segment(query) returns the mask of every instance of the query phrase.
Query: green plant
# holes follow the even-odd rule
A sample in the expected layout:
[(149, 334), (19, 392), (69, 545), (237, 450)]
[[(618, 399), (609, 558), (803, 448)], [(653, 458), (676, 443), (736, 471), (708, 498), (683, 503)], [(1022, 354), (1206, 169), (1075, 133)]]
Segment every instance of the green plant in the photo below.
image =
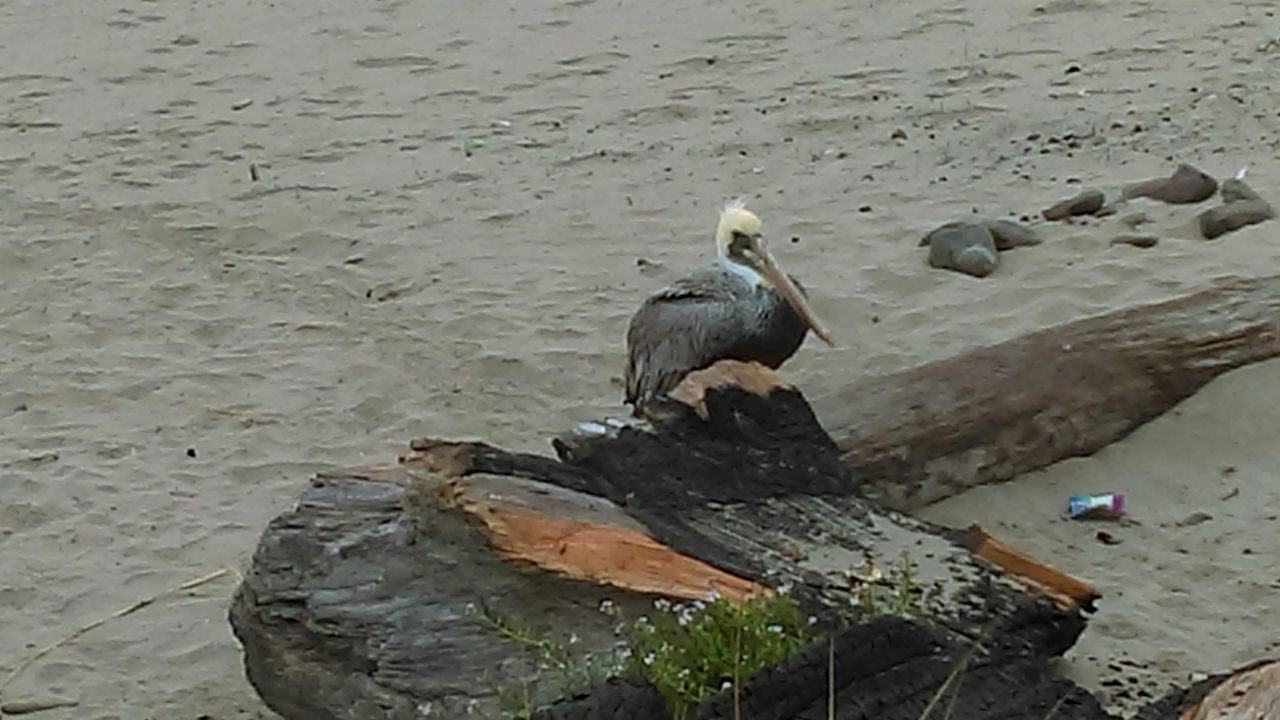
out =
[(644, 677), (662, 693), (675, 720), (682, 720), (692, 708), (720, 691), (740, 688), (741, 681), (763, 668), (786, 659), (806, 646), (811, 640), (810, 623), (795, 601), (784, 593), (751, 599), (736, 605), (722, 598), (673, 606), (666, 600), (656, 600), (653, 620), (643, 616), (622, 626), (629, 651), (623, 671)]
[[(571, 652), (574, 636), (564, 644), (529, 626), (473, 606), (467, 609), (492, 631), (528, 649), (541, 671), (552, 671), (559, 678), (558, 686), (544, 689), (549, 698), (556, 690), (562, 695), (602, 682), (611, 675), (625, 673), (645, 678), (663, 694), (674, 720), (684, 720), (692, 709), (722, 691), (733, 690), (736, 713), (742, 683), (763, 668), (784, 661), (815, 641), (814, 619), (805, 616), (785, 585), (775, 594), (734, 604), (722, 598), (678, 604), (662, 599), (654, 600), (655, 613), (628, 622), (608, 599), (601, 604), (601, 611), (620, 619), (617, 631), (627, 644), (620, 654), (607, 658)], [(855, 594), (852, 608), (842, 617), (846, 623), (860, 622), (878, 615), (912, 616), (924, 610), (924, 595), (916, 582), (913, 565), (905, 551), (884, 576), (871, 565), (867, 574), (876, 580), (862, 582)], [(528, 720), (537, 704), (529, 683), (498, 689), (499, 705), (505, 717)], [(835, 713), (834, 645), (829, 648), (829, 714)]]
[[(571, 635), (565, 644), (552, 639), (548, 634), (508, 617), (499, 616), (482, 607), (470, 604), (466, 611), (496, 634), (524, 647), (533, 657), (539, 673), (550, 670), (556, 674), (559, 684), (552, 690), (558, 690), (560, 695), (565, 695), (601, 682), (619, 670), (617, 660), (609, 661), (593, 655), (578, 656), (567, 647), (576, 642), (576, 637)], [(529, 720), (537, 704), (529, 683), (523, 682), (518, 686), (502, 686), (497, 688), (498, 705), (503, 716), (517, 720)]]
[[(890, 568), (884, 580), (878, 583), (868, 582), (861, 582), (853, 598), (853, 605), (843, 618), (846, 623), (855, 623), (864, 621), (872, 617), (887, 615), (910, 617), (924, 611), (924, 594), (915, 579), (915, 570), (908, 554), (904, 551), (900, 556), (898, 562)], [(887, 585), (887, 593), (882, 590), (877, 593), (877, 585)], [(873, 566), (868, 574), (877, 574)]]

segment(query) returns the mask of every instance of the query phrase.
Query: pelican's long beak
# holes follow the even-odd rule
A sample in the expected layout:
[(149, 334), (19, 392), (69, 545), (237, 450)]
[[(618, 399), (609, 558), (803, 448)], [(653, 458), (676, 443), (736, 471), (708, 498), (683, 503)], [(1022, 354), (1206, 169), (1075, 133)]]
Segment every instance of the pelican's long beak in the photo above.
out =
[(803, 295), (790, 279), (780, 268), (770, 252), (762, 246), (758, 246), (759, 254), (763, 261), (760, 270), (765, 277), (791, 306), (815, 334), (819, 338), (829, 346), (834, 347), (834, 343), (830, 335), (816, 315)]

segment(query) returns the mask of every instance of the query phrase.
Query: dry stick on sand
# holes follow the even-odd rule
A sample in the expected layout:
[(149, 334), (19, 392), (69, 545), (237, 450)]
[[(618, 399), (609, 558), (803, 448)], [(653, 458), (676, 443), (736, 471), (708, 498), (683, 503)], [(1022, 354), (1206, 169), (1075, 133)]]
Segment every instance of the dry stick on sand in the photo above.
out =
[(23, 672), (41, 658), (58, 648), (70, 643), (81, 636), (111, 620), (129, 615), (150, 605), (167, 596), (196, 588), (230, 574), (236, 578), (238, 583), (243, 580), (240, 572), (231, 567), (224, 567), (154, 595), (138, 600), (131, 604), (121, 608), (106, 616), (86, 624), (63, 638), (42, 648), (21, 662), (0, 684), (0, 690), (6, 688)]

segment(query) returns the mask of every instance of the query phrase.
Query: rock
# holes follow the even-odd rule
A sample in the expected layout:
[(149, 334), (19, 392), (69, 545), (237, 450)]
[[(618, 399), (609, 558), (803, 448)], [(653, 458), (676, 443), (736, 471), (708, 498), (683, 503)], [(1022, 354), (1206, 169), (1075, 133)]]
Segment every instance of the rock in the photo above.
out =
[(1213, 239), (1246, 226), (1260, 223), (1272, 219), (1275, 213), (1270, 205), (1262, 200), (1240, 200), (1208, 209), (1201, 213), (1198, 217), (1201, 234), (1206, 239)]
[(1002, 219), (983, 220), (982, 225), (987, 228), (994, 240), (997, 250), (1003, 251), (1018, 247), (1039, 245), (1042, 241), (1033, 229), (1013, 221)]
[(1042, 215), (1046, 220), (1055, 221), (1078, 215), (1091, 215), (1103, 208), (1105, 201), (1104, 192), (1094, 189), (1083, 191), (1075, 196), (1060, 202), (1042, 211)]
[(1262, 200), (1261, 196), (1259, 195), (1241, 179), (1237, 178), (1232, 178), (1223, 182), (1221, 188), (1222, 201), (1227, 204), (1244, 200)]
[(1201, 234), (1206, 239), (1212, 239), (1241, 228), (1269, 220), (1274, 217), (1274, 209), (1240, 178), (1230, 178), (1222, 183), (1221, 192), (1224, 204), (1203, 211), (1198, 217)]
[(8, 716), (15, 716), (45, 712), (49, 710), (77, 707), (79, 701), (51, 698), (49, 699), (9, 701), (0, 706), (0, 714)]
[(1140, 248), (1147, 248), (1154, 247), (1158, 242), (1158, 238), (1152, 235), (1136, 234), (1123, 234), (1113, 238), (1110, 244), (1113, 245), (1125, 244)]
[(1175, 523), (1176, 527), (1191, 527), (1212, 520), (1213, 516), (1208, 513), (1202, 511), (1191, 514)]
[(989, 275), (995, 270), (999, 262), (998, 249), (993, 235), (984, 224), (976, 222), (957, 221), (944, 224), (926, 235), (922, 242), (930, 247), (928, 262), (931, 267), (954, 270), (979, 278)]
[(1150, 217), (1145, 213), (1139, 211), (1127, 214), (1119, 218), (1119, 222), (1129, 227), (1134, 228), (1146, 223), (1150, 222)]
[(1128, 199), (1146, 197), (1172, 204), (1194, 204), (1210, 198), (1218, 189), (1218, 182), (1206, 173), (1186, 163), (1179, 165), (1173, 174), (1164, 178), (1154, 178), (1131, 184), (1124, 189), (1123, 198)]

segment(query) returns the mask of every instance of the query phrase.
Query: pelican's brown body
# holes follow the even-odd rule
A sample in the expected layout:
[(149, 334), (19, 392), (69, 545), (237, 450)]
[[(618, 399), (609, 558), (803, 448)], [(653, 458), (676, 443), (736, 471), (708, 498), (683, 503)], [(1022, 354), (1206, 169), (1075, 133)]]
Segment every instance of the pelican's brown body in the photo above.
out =
[(633, 405), (637, 415), (643, 406), (674, 389), (687, 374), (726, 359), (760, 363), (776, 370), (798, 350), (811, 328), (823, 341), (832, 342), (808, 307), (806, 293), (796, 280), (782, 273), (762, 242), (759, 219), (740, 205), (731, 205), (723, 212), (717, 234), (720, 265), (682, 278), (645, 300), (631, 320), (627, 333), (628, 361), (625, 374), (626, 403)]
[(752, 284), (734, 273), (716, 267), (682, 278), (646, 300), (632, 318), (627, 335), (629, 355), (625, 376), (626, 403), (639, 406), (674, 389), (688, 372), (704, 368), (721, 359), (756, 361), (776, 370), (798, 351), (810, 329), (802, 317), (772, 288)]

